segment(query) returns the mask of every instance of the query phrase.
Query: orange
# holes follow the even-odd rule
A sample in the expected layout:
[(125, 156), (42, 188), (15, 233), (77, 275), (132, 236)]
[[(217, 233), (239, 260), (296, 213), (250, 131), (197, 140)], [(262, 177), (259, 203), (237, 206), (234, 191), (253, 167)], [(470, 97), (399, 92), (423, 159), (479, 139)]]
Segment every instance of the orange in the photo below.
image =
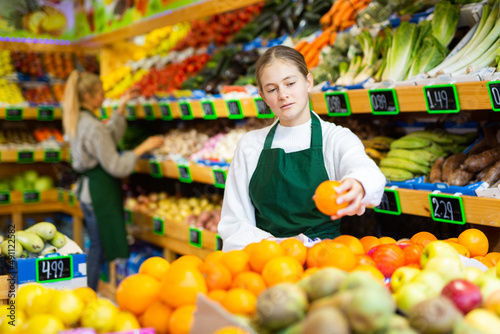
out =
[(420, 263), (424, 248), (424, 246), (417, 244), (411, 244), (404, 248), (403, 247), (403, 251), (406, 259), (406, 264), (413, 264), (418, 265), (419, 269), (420, 267)]
[(438, 240), (432, 233), (425, 231), (420, 231), (422, 232), (418, 232), (411, 237), (410, 241), (414, 243), (415, 244), (419, 244), (424, 246), (425, 247), (430, 242)]
[(207, 285), (208, 291), (216, 289), (221, 289), (226, 290), (230, 288), (232, 281), (232, 275), (230, 271), (226, 267), (220, 263), (212, 263), (208, 264), (204, 264), (200, 266), (200, 270), (204, 277)]
[(262, 240), (254, 246), (251, 249), (249, 256), (249, 263), (252, 270), (258, 273), (261, 273), (263, 269), (265, 264), (271, 259), (275, 257), (284, 255), (284, 250), (280, 246), (280, 244), (275, 241), (266, 240)]
[(242, 272), (250, 270), (249, 261), (249, 256), (247, 252), (240, 250), (234, 250), (226, 253), (221, 257), (221, 262), (231, 273), (233, 277)]
[(355, 255), (356, 259), (356, 264), (359, 265), (370, 265), (375, 266), (375, 262), (374, 261), (369, 255), (363, 254), (361, 255)]
[(254, 247), (258, 244), (256, 243), (250, 243), (252, 244), (248, 244), (247, 246), (244, 246), (246, 247), (242, 250), (248, 253), (250, 255), (253, 249), (253, 247)]
[(485, 255), (485, 258), (489, 259), (495, 266), (500, 260), (500, 253), (498, 252), (490, 252)]
[(165, 274), (170, 266), (170, 263), (165, 259), (161, 257), (151, 257), (144, 261), (141, 265), (139, 269), (138, 273), (147, 275), (151, 276), (155, 278), (159, 281), (161, 281), (165, 275)]
[(468, 249), (464, 246), (456, 242), (450, 241), (444, 241), (446, 242), (455, 248), (460, 255), (471, 258), (470, 257), (470, 253)]
[(298, 240), (293, 238), (290, 238), (285, 240), (280, 243), (281, 248), (284, 250), (284, 255), (293, 257), (298, 260), (303, 266), (305, 262), (307, 257), (307, 248), (302, 242)]
[(241, 288), (237, 288), (233, 289), (230, 289), (222, 300), (221, 305), (228, 311), (233, 314), (246, 315), (250, 316), (254, 314), (256, 310), (257, 299), (253, 293), (245, 289)]
[(221, 290), (217, 289), (209, 292), (207, 296), (211, 299), (219, 302), (220, 303), (227, 293), (227, 291), (225, 290)]
[(234, 326), (228, 326), (220, 329), (213, 333), (214, 334), (249, 334), (248, 332), (238, 327)]
[(178, 308), (173, 311), (170, 317), (169, 322), (169, 329), (168, 334), (189, 334), (192, 324), (193, 320), (193, 316), (195, 309), (195, 305), (189, 304), (191, 305), (185, 305)]
[(332, 180), (328, 180), (321, 183), (317, 188), (313, 197), (315, 203), (318, 210), (326, 215), (331, 216), (336, 215), (338, 210), (347, 207), (348, 203), (346, 202), (337, 205), (337, 199), (339, 195), (336, 191), (336, 188), (342, 184), (337, 181)]
[(80, 287), (73, 290), (73, 293), (79, 297), (85, 305), (92, 301), (97, 299), (97, 295), (96, 293), (92, 288), (88, 287)]
[(355, 254), (365, 254), (364, 248), (362, 244), (359, 240), (359, 239), (353, 236), (349, 235), (341, 235), (332, 240), (335, 242), (338, 242), (343, 244), (350, 248), (353, 252)]
[(143, 313), (149, 305), (158, 300), (158, 296), (161, 284), (154, 278), (148, 275), (142, 274), (137, 274), (126, 277), (124, 280), (123, 279), (117, 288), (116, 293), (116, 300), (120, 308), (123, 310), (129, 311), (136, 315)]
[(194, 255), (183, 255), (171, 263), (171, 266), (177, 265), (188, 266), (195, 268), (199, 267), (203, 262), (200, 258)]
[(483, 256), (476, 256), (472, 258), (477, 260), (488, 267), (489, 268), (493, 267), (495, 266), (491, 260)]
[(382, 243), (380, 244), (395, 244), (397, 242), (394, 238), (385, 236), (380, 238), (379, 237), (379, 241)]
[(220, 251), (216, 251), (207, 255), (204, 261), (205, 264), (220, 262), (221, 259), (224, 254), (224, 252)]
[(272, 286), (279, 283), (285, 282), (289, 282), (293, 283), (297, 282), (302, 278), (304, 270), (301, 264), (294, 258), (287, 256), (281, 256), (272, 259), (268, 261), (264, 268), (262, 272), (262, 276), (267, 286)]
[(237, 276), (236, 276), (230, 288), (243, 288), (251, 292), (257, 297), (262, 291), (266, 289), (266, 284), (263, 278), (257, 273), (249, 271), (238, 274)]
[(458, 238), (449, 238), (445, 240), (443, 241), (450, 241), (458, 243)]
[(312, 268), (308, 268), (304, 271), (303, 278), (311, 275), (320, 270), (322, 268), (316, 267), (310, 267)]
[(311, 267), (336, 267), (348, 271), (352, 270), (356, 265), (356, 258), (353, 252), (348, 247), (343, 244), (337, 243), (330, 240), (324, 240), (314, 245), (309, 249), (306, 263), (308, 268)]
[(197, 269), (190, 266), (172, 265), (167, 272), (164, 280), (162, 281), (159, 293), (160, 297), (169, 307), (174, 308), (195, 303), (197, 294), (200, 293), (207, 294), (207, 285), (203, 277), (201, 272)]
[(370, 249), (381, 244), (380, 240), (376, 237), (372, 236), (365, 236), (360, 239), (360, 241), (363, 246), (365, 253), (368, 253)]
[(370, 273), (376, 278), (382, 280), (382, 281), (386, 279), (385, 278), (383, 274), (374, 266), (370, 265), (358, 265), (351, 271), (362, 271)]
[(139, 320), (140, 320), (141, 327), (150, 327), (154, 328), (157, 334), (168, 334), (168, 330), (169, 322), (172, 312), (172, 310), (165, 304), (161, 301), (156, 301), (147, 308), (141, 316)]
[(478, 229), (471, 228), (462, 232), (458, 237), (458, 243), (464, 245), (470, 252), (471, 257), (481, 256), (485, 256), (488, 252), (489, 248), (489, 244), (488, 239), (482, 231)]

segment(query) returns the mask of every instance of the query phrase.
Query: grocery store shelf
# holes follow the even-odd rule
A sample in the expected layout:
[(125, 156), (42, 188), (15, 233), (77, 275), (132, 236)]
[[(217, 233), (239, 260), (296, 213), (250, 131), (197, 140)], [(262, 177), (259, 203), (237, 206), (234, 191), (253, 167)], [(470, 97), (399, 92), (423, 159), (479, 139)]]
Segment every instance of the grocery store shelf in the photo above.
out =
[(16, 119), (16, 121), (29, 120), (44, 120), (61, 119), (62, 109), (58, 107), (50, 107), (53, 111), (53, 117), (49, 117), (46, 119), (39, 119), (39, 109), (48, 109), (43, 107), (18, 107), (12, 106), (14, 107), (0, 107), (0, 119), (9, 119), (6, 112), (10, 109), (22, 109), (22, 119)]
[(59, 152), (59, 161), (69, 162), (70, 158), (70, 153), (69, 149), (63, 149), (57, 150), (44, 150), (40, 149), (36, 150), (0, 150), (0, 162), (5, 163), (16, 163), (20, 162), (20, 153), (32, 152), (32, 162), (47, 162), (49, 163), (58, 162), (57, 159), (51, 159), (50, 155), (46, 157), (46, 152)]
[(136, 36), (144, 34), (152, 30), (179, 23), (180, 22), (185, 22), (204, 17), (220, 13), (246, 6), (255, 3), (263, 1), (261, 0), (240, 0), (236, 1), (222, 0), (209, 0), (207, 1), (199, 1), (191, 6), (185, 7), (172, 11), (166, 15), (148, 19), (111, 32), (83, 38), (75, 42), (74, 45), (88, 47), (96, 47), (126, 39)]
[(99, 53), (97, 49), (84, 48), (80, 46), (74, 45), (62, 45), (43, 43), (34, 43), (12, 42), (6, 42), (2, 41), (0, 44), (0, 49), (5, 50), (30, 52), (34, 51), (45, 52), (82, 52), (86, 54), (94, 54)]

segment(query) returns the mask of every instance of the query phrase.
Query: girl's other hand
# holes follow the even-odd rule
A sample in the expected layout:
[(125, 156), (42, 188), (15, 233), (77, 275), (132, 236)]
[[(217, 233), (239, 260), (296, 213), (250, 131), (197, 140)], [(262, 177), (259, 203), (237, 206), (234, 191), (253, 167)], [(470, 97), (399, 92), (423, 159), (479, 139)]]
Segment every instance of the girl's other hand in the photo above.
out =
[(334, 220), (338, 219), (344, 216), (362, 215), (365, 211), (365, 206), (360, 203), (366, 192), (360, 182), (353, 178), (347, 178), (342, 181), (340, 186), (338, 186), (336, 190), (338, 194), (346, 193), (342, 195), (337, 198), (337, 203), (339, 204), (347, 202), (348, 206), (344, 208), (339, 210), (336, 215), (331, 216), (331, 219)]
[(164, 141), (164, 137), (160, 135), (156, 135), (158, 136), (152, 136), (148, 138), (137, 147), (134, 150), (135, 154), (140, 157), (143, 154), (150, 151), (163, 145)]

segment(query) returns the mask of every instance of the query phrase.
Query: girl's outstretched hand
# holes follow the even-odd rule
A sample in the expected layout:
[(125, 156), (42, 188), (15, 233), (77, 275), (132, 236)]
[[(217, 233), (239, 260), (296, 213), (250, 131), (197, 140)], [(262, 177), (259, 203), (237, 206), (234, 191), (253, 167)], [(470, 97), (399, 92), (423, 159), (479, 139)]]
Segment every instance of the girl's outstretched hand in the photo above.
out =
[[(337, 187), (336, 192), (341, 195), (337, 198), (337, 204), (348, 203), (347, 207), (339, 210), (336, 215), (331, 216), (331, 219), (334, 220), (338, 219), (344, 216), (362, 215), (365, 211), (365, 206), (360, 203), (365, 194), (365, 190), (364, 189), (360, 182), (353, 178), (345, 178), (341, 183), (341, 185)], [(346, 192), (345, 195), (341, 193)]]

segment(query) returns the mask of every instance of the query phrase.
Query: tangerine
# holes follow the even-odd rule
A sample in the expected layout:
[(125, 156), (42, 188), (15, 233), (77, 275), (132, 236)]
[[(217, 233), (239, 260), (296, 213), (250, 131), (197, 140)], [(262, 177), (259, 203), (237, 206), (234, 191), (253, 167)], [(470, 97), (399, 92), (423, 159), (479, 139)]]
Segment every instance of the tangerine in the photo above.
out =
[(225, 253), (219, 250), (211, 253), (207, 255), (204, 261), (205, 264), (215, 263), (219, 263), (221, 259), (224, 254)]
[(483, 256), (476, 256), (472, 258), (477, 260), (489, 268), (491, 268), (495, 266), (491, 260)]
[(139, 269), (138, 273), (147, 275), (151, 276), (155, 278), (159, 281), (161, 281), (165, 275), (165, 274), (170, 266), (170, 263), (165, 259), (161, 257), (155, 256), (157, 257), (151, 257), (145, 260), (141, 265)]
[(381, 244), (380, 240), (377, 237), (373, 236), (365, 236), (360, 239), (360, 241), (363, 246), (365, 253), (368, 253), (370, 249)]
[(257, 297), (262, 291), (266, 289), (266, 284), (263, 278), (258, 273), (247, 271), (237, 275), (232, 283), (231, 288), (243, 288), (251, 292)]
[(287, 256), (281, 256), (272, 259), (266, 263), (262, 272), (262, 276), (267, 286), (272, 286), (279, 283), (285, 282), (289, 282), (293, 283), (297, 282), (302, 278), (304, 270), (302, 266), (295, 258)]
[(175, 265), (190, 266), (194, 268), (198, 268), (203, 262), (200, 258), (194, 255), (183, 255), (171, 263), (171, 266)]
[(336, 215), (338, 210), (345, 208), (348, 204), (348, 201), (337, 205), (337, 199), (339, 195), (335, 189), (342, 184), (338, 181), (332, 180), (328, 180), (321, 183), (316, 189), (313, 199), (315, 203), (318, 210), (326, 215), (331, 216)]
[(154, 278), (148, 275), (142, 274), (134, 274), (123, 279), (117, 288), (116, 293), (116, 300), (120, 308), (123, 310), (129, 311), (136, 315), (138, 315), (144, 312), (146, 308), (158, 299), (158, 294), (160, 290), (160, 283)]
[(252, 251), (253, 247), (257, 245), (257, 243), (252, 243), (248, 244), (248, 245), (244, 247), (243, 251), (247, 252), (250, 255)]
[(394, 244), (398, 242), (394, 239), (394, 238), (386, 236), (382, 237), (380, 237), (379, 240), (381, 243), (382, 244)]
[(411, 237), (410, 241), (415, 244), (419, 244), (425, 247), (428, 244), (433, 241), (439, 240), (431, 233), (426, 231), (420, 231), (422, 232), (418, 232)]
[(178, 308), (173, 311), (170, 317), (169, 322), (168, 329), (169, 327), (168, 334), (189, 334), (191, 327), (192, 327), (193, 317), (195, 310), (195, 305), (189, 304), (190, 305), (185, 305)]
[(308, 268), (313, 267), (336, 267), (350, 272), (356, 265), (356, 258), (353, 252), (348, 247), (343, 244), (337, 243), (330, 240), (324, 240), (310, 247), (306, 262)]
[(375, 266), (375, 262), (374, 261), (369, 255), (363, 254), (361, 255), (355, 255), (356, 259), (357, 266), (360, 265), (370, 265)]
[(251, 248), (249, 256), (249, 263), (252, 270), (258, 273), (261, 273), (263, 269), (265, 264), (272, 258), (284, 255), (284, 251), (280, 244), (275, 241), (267, 240), (262, 240)]
[(200, 293), (206, 294), (208, 289), (202, 274), (198, 269), (191, 267), (193, 266), (172, 265), (167, 272), (165, 277), (161, 284), (160, 291), (159, 290), (160, 299), (164, 301), (170, 308), (177, 308), (186, 305), (195, 303), (197, 294)]
[(354, 254), (365, 254), (364, 248), (362, 244), (359, 239), (351, 235), (341, 235), (333, 239), (334, 242), (342, 243), (348, 247), (352, 250)]
[(470, 258), (470, 253), (468, 249), (464, 246), (456, 242), (450, 241), (444, 241), (446, 242), (455, 248), (460, 255)]
[(232, 275), (230, 271), (223, 265), (220, 263), (216, 262), (214, 263), (205, 264), (200, 267), (200, 270), (204, 277), (207, 285), (208, 290), (221, 289), (225, 290), (230, 288), (232, 281)]
[(488, 239), (482, 231), (478, 229), (471, 228), (462, 232), (458, 237), (458, 243), (466, 247), (469, 251), (471, 257), (481, 256), (485, 256), (488, 252), (489, 248), (489, 244)]
[(242, 250), (234, 250), (226, 253), (221, 257), (221, 262), (231, 273), (233, 277), (242, 272), (250, 270), (249, 261), (249, 257), (248, 253)]
[(161, 301), (156, 301), (147, 308), (144, 312), (140, 318), (140, 323), (142, 327), (150, 327), (154, 328), (157, 334), (168, 334), (169, 321), (172, 313), (172, 311), (166, 304)]
[(227, 293), (227, 291), (225, 290), (216, 289), (209, 292), (208, 291), (207, 297), (220, 303)]
[(307, 247), (300, 241), (294, 238), (288, 238), (280, 243), (280, 247), (284, 250), (284, 255), (293, 257), (303, 265), (304, 265), (307, 257)]
[(494, 265), (498, 265), (497, 264), (500, 260), (500, 253), (498, 252), (490, 252), (485, 255), (485, 259), (486, 258), (493, 262)]
[(229, 290), (223, 299), (221, 303), (223, 307), (231, 313), (235, 314), (252, 316), (255, 313), (257, 300), (256, 296), (251, 292), (245, 289), (241, 288), (235, 288)]

